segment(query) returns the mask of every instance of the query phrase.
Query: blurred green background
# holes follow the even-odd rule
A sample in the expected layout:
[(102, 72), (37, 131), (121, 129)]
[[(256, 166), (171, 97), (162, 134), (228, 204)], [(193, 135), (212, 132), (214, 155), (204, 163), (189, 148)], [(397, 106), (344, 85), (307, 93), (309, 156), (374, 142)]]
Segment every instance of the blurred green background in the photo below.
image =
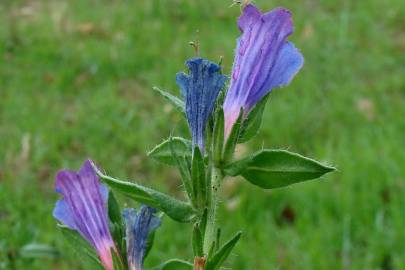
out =
[[(155, 85), (179, 95), (175, 81), (175, 73), (184, 69), (183, 61), (195, 55), (188, 42), (194, 39), (198, 28), (202, 56), (215, 61), (224, 56), (225, 72), (229, 73), (232, 65), (235, 40), (239, 34), (235, 21), (240, 12), (239, 6), (230, 7), (231, 1), (208, 0), (200, 1), (117, 0), (113, 1), (80, 0), (64, 1), (20, 1), (1, 0), (0, 5), (0, 269), (86, 269), (58, 231), (51, 212), (57, 198), (53, 186), (55, 172), (61, 168), (77, 169), (85, 158), (90, 157), (99, 163), (109, 174), (124, 179), (131, 179), (182, 198), (179, 176), (173, 169), (147, 159), (146, 152), (173, 131), (177, 135), (189, 136), (185, 122), (177, 112), (151, 89)], [(218, 223), (222, 225), (226, 239), (241, 228), (245, 233), (226, 265), (233, 269), (405, 269), (405, 86), (404, 82), (405, 8), (403, 1), (365, 0), (361, 1), (291, 0), (285, 1), (256, 0), (261, 9), (265, 11), (282, 4), (294, 13), (295, 33), (290, 39), (302, 50), (306, 61), (303, 69), (288, 88), (274, 90), (266, 109), (262, 131), (252, 142), (239, 148), (237, 154), (252, 152), (261, 146), (288, 149), (337, 166), (339, 171), (316, 181), (271, 191), (263, 191), (240, 179), (225, 181)], [(156, 245), (146, 262), (148, 267), (173, 257), (191, 258), (190, 227), (165, 219), (156, 236)], [(29, 243), (41, 243), (57, 249), (61, 255), (37, 259), (28, 257), (22, 248)]]

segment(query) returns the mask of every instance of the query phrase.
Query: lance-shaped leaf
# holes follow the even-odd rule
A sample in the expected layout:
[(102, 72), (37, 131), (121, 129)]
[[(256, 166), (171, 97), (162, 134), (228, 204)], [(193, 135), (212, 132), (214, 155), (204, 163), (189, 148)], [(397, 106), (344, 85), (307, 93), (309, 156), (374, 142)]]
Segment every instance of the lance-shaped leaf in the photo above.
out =
[(180, 173), (182, 182), (186, 191), (188, 197), (192, 204), (193, 205), (195, 205), (196, 199), (193, 192), (192, 182), (191, 175), (191, 169), (190, 160), (186, 158), (188, 157), (182, 156), (178, 156), (174, 148), (174, 143), (172, 143), (172, 137), (170, 137), (169, 140), (169, 144), (172, 156), (173, 159)]
[(171, 259), (158, 266), (152, 269), (155, 270), (191, 270), (193, 269), (193, 265), (190, 263), (186, 261), (178, 259)]
[(121, 258), (112, 250), (111, 253), (112, 251), (112, 256), (114, 268), (114, 270), (126, 270), (127, 268), (127, 266), (125, 266)]
[(261, 150), (250, 157), (233, 163), (227, 166), (225, 173), (232, 176), (241, 175), (247, 180), (253, 184), (266, 189), (277, 188), (286, 186), (300, 182), (318, 178), (327, 173), (335, 170), (335, 168), (322, 164), (319, 162), (301, 155), (284, 150)]
[(46, 244), (34, 243), (29, 243), (21, 248), (18, 255), (24, 258), (40, 258), (45, 259), (43, 258), (50, 259), (55, 259), (59, 257), (60, 255), (59, 251), (56, 248)]
[(175, 108), (181, 112), (185, 113), (185, 105), (183, 101), (179, 98), (165, 91), (160, 89), (157, 87), (153, 87), (153, 90), (157, 91), (160, 95), (161, 95), (172, 104)]
[(259, 103), (257, 103), (250, 113), (249, 113), (247, 117), (243, 122), (239, 138), (238, 139), (238, 143), (243, 143), (248, 141), (255, 136), (258, 132), (260, 128), (262, 120), (262, 118), (266, 103), (269, 97), (268, 93)]
[(208, 262), (206, 266), (206, 270), (215, 270), (220, 269), (220, 268), (227, 258), (236, 244), (240, 238), (242, 232), (238, 232), (233, 238), (226, 243), (210, 258), (209, 258)]
[(160, 210), (166, 214), (174, 220), (180, 222), (189, 222), (193, 220), (195, 216), (195, 212), (189, 204), (167, 195), (158, 191), (145, 187), (141, 185), (112, 178), (103, 174), (97, 169), (97, 173), (102, 180), (103, 181), (112, 188), (118, 191), (132, 199), (136, 201), (150, 206), (156, 208)]
[(187, 157), (191, 159), (192, 153), (192, 145), (190, 141), (183, 138), (177, 137), (171, 137), (158, 145), (148, 153), (148, 156), (156, 160), (169, 165), (176, 166), (177, 164), (176, 160), (173, 156), (173, 150), (177, 157)]

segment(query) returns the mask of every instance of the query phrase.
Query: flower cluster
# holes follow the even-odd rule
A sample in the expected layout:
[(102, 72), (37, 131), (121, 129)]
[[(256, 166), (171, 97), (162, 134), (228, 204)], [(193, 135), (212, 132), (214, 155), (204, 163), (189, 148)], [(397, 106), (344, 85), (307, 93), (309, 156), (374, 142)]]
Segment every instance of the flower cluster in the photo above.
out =
[[(56, 175), (56, 191), (63, 196), (56, 204), (53, 216), (71, 232), (77, 232), (97, 252), (96, 261), (107, 270), (142, 270), (145, 259), (153, 243), (154, 232), (161, 223), (158, 213), (165, 214), (176, 222), (189, 223), (193, 228), (192, 244), (194, 257), (193, 263), (178, 259), (170, 259), (154, 269), (185, 269), (203, 270), (220, 269), (241, 236), (240, 232), (221, 246), (220, 229), (217, 224), (217, 204), (222, 181), (225, 176), (241, 176), (250, 183), (264, 189), (278, 188), (317, 178), (335, 169), (287, 150), (263, 149), (237, 160), (234, 155), (236, 145), (252, 138), (260, 127), (267, 94), (273, 89), (287, 85), (303, 66), (303, 57), (296, 47), (287, 39), (293, 32), (291, 13), (282, 7), (263, 14), (253, 4), (246, 4), (238, 21), (241, 34), (237, 41), (232, 72), (230, 77), (223, 75), (221, 66), (203, 58), (194, 58), (186, 61), (187, 72), (177, 73), (176, 81), (181, 91), (183, 100), (159, 89), (159, 93), (184, 112), (191, 132), (191, 141), (180, 137), (170, 137), (148, 153), (149, 157), (175, 167), (179, 170), (187, 197), (185, 201), (132, 182), (118, 180), (104, 174), (88, 159), (78, 171), (62, 170)], [(127, 208), (121, 212), (113, 194), (107, 186), (144, 205), (138, 210)], [(225, 87), (228, 77), (230, 82), (227, 91)]]
[[(122, 258), (119, 250), (111, 235), (109, 227), (108, 206), (108, 189), (105, 185), (101, 184), (91, 161), (87, 159), (78, 172), (69, 170), (63, 170), (59, 171), (56, 177), (56, 191), (64, 197), (57, 202), (53, 212), (53, 216), (64, 225), (73, 230), (77, 231), (83, 238), (87, 240), (96, 251), (102, 265), (108, 270), (114, 270), (113, 255), (122, 260), (126, 260), (126, 258)], [(157, 211), (149, 207), (143, 206), (138, 215), (134, 209), (125, 209), (123, 213), (126, 223), (126, 229), (127, 263), (130, 270), (139, 270), (143, 269), (143, 262), (146, 249), (147, 238), (150, 232), (156, 229), (160, 224), (160, 219), (153, 215)]]

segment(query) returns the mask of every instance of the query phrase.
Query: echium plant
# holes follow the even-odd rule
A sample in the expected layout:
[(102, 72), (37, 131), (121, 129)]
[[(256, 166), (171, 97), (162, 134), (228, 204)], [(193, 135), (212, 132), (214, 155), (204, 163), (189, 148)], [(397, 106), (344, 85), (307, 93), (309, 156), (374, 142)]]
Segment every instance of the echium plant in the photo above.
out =
[[(140, 270), (153, 242), (154, 232), (161, 222), (160, 216), (164, 214), (175, 221), (190, 224), (192, 228), (192, 247), (194, 256), (192, 260), (171, 259), (153, 269), (179, 270), (183, 269), (206, 270), (220, 269), (241, 236), (239, 231), (229, 241), (222, 241), (217, 219), (217, 206), (224, 177), (241, 176), (251, 183), (264, 189), (278, 188), (317, 178), (335, 169), (316, 161), (285, 150), (262, 149), (241, 159), (235, 159), (234, 154), (236, 146), (253, 138), (260, 128), (263, 112), (270, 92), (274, 89), (287, 85), (303, 65), (303, 57), (297, 48), (286, 39), (293, 31), (291, 13), (282, 7), (263, 14), (253, 4), (246, 4), (237, 24), (242, 34), (238, 40), (231, 77), (223, 75), (221, 66), (208, 60), (197, 57), (186, 61), (187, 73), (179, 72), (176, 77), (182, 99), (155, 88), (185, 116), (191, 131), (191, 140), (171, 136), (149, 152), (149, 157), (177, 168), (180, 173), (187, 200), (181, 200), (136, 183), (118, 180), (106, 175), (89, 159), (78, 172), (63, 170), (58, 173), (56, 179), (56, 190), (63, 195), (54, 208), (54, 217), (61, 223), (60, 228), (80, 252), (89, 255), (99, 267), (110, 270)], [(106, 186), (144, 205), (138, 212), (134, 209), (121, 210), (112, 192)], [(229, 89), (225, 87), (229, 80)]]

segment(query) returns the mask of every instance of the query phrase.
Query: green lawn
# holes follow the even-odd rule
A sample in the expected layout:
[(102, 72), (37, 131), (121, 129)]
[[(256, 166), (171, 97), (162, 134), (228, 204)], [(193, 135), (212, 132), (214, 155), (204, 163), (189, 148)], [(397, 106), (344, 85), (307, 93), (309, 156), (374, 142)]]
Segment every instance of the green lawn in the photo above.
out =
[[(187, 43), (195, 38), (198, 28), (201, 42), (202, 56), (216, 61), (223, 55), (225, 69), (228, 74), (232, 65), (235, 40), (239, 33), (235, 21), (240, 11), (238, 7), (229, 8), (231, 1), (145, 0), (6, 1), (0, 2), (0, 269), (86, 269), (57, 229), (51, 214), (57, 196), (53, 191), (54, 175), (58, 169), (67, 167), (76, 169), (84, 159), (90, 157), (99, 163), (108, 173), (119, 178), (130, 179), (181, 197), (179, 175), (172, 169), (147, 159), (146, 152), (172, 132), (178, 135), (189, 136), (187, 126), (181, 116), (151, 89), (156, 85), (178, 94), (174, 73), (184, 69), (184, 61), (195, 54)], [(244, 235), (226, 265), (235, 270), (254, 269), (405, 269), (405, 106), (404, 33), (405, 4), (399, 0), (328, 1), (324, 0), (257, 1), (257, 5), (266, 10), (282, 4), (293, 11), (296, 29), (292, 39), (306, 58), (304, 68), (289, 87), (273, 91), (265, 113), (263, 129), (254, 141), (240, 148), (241, 155), (262, 146), (289, 149), (337, 166), (339, 171), (316, 181), (265, 192), (240, 179), (225, 181), (219, 220), (226, 238), (242, 228)], [(165, 219), (156, 236), (156, 245), (146, 263), (149, 267), (172, 257), (191, 258), (190, 227)], [(56, 248), (63, 254), (57, 258), (33, 259), (24, 257), (20, 247), (33, 242), (47, 244)]]

